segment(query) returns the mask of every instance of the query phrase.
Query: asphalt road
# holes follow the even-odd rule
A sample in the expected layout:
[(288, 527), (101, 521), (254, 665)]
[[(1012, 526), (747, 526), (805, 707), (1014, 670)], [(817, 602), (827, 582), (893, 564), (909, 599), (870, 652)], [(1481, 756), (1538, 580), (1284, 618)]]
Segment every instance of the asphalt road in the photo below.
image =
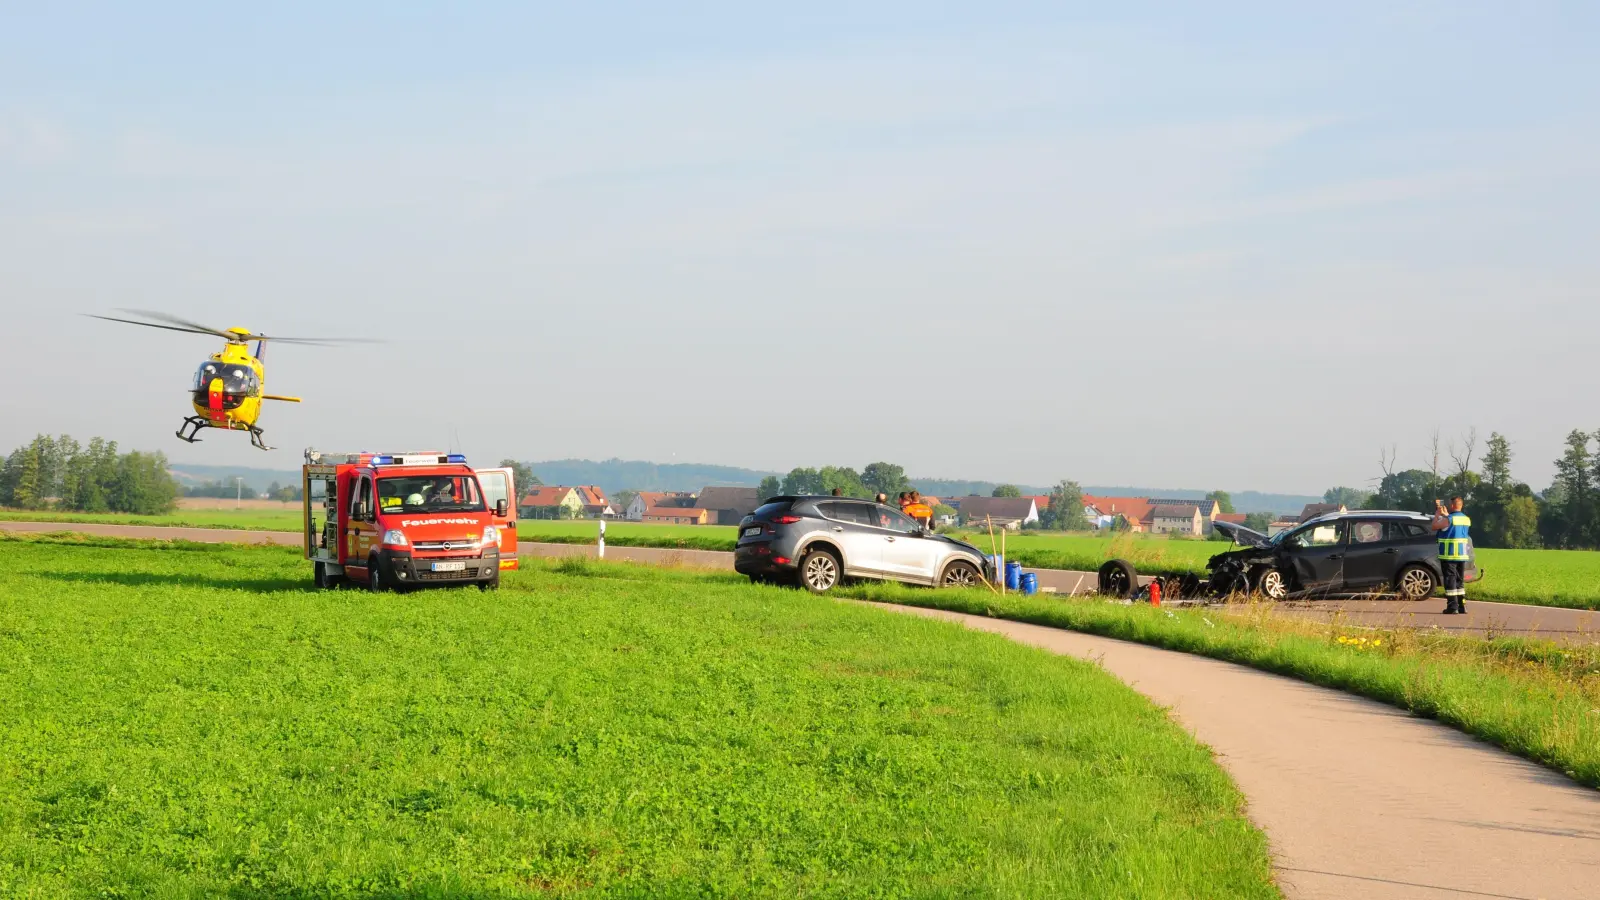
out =
[[(1600, 643), (1600, 612), (1471, 600), (1470, 585), (1467, 616), (1443, 616), (1443, 597), (1420, 602), (1363, 599), (1300, 601), (1275, 604), (1270, 614), (1329, 621), (1336, 614), (1352, 625), (1382, 628), (1400, 627), (1431, 628), (1466, 635), (1519, 635), (1571, 643)], [(299, 533), (98, 524), (0, 521), (0, 531), (40, 532), (71, 531), (123, 538), (300, 545)], [(731, 570), (734, 556), (729, 552), (624, 547), (610, 546), (606, 557), (648, 563)], [(1041, 589), (1052, 588), (1059, 595), (1093, 593), (1097, 581), (1095, 573), (1041, 569), (1025, 569), (1038, 574)], [(520, 543), (520, 553), (530, 556), (596, 555), (594, 545)]]
[(1216, 660), (1109, 639), (1014, 622), (885, 604), (897, 612), (946, 620), (1094, 662), (1162, 706), (1214, 752), (1247, 797), (1247, 814), (1269, 836), (1279, 884), (1291, 900), (1434, 898), (1600, 898), (1600, 793), (1447, 727), (1382, 704)]

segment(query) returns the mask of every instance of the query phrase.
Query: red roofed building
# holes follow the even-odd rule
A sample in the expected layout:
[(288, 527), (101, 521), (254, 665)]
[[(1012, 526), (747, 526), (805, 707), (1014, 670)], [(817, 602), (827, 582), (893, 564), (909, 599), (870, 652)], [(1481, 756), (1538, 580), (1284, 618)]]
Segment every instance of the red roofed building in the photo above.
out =
[(1144, 532), (1149, 530), (1152, 524), (1152, 515), (1153, 505), (1148, 498), (1126, 497), (1103, 497), (1084, 494), (1085, 507), (1092, 507), (1100, 516), (1121, 517), (1127, 521), (1130, 530), (1137, 532)]

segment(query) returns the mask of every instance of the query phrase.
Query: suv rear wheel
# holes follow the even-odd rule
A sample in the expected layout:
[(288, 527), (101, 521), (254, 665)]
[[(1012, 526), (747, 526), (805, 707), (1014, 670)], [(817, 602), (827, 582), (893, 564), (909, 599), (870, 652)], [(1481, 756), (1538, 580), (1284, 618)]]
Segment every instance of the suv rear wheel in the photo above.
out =
[(1426, 566), (1413, 564), (1403, 568), (1396, 578), (1396, 588), (1402, 599), (1414, 601), (1424, 600), (1431, 596), (1436, 585), (1433, 573)]
[(808, 550), (801, 560), (799, 567), (801, 584), (812, 593), (823, 594), (837, 586), (841, 576), (841, 563), (830, 551), (819, 549)]

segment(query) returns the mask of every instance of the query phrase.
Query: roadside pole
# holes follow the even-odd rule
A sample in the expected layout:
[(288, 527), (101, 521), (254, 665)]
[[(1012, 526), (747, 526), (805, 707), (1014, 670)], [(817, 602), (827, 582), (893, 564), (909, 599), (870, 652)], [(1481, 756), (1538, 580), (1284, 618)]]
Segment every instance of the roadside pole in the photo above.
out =
[(599, 533), (597, 547), (597, 558), (604, 559), (605, 555), (605, 539), (606, 525), (605, 521), (602, 517), (599, 521)]

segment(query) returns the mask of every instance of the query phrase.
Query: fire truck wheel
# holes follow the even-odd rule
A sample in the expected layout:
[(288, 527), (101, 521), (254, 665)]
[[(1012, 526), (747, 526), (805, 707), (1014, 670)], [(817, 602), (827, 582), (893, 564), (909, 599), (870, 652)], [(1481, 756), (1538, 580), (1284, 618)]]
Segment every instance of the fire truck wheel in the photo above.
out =
[(316, 587), (323, 590), (330, 590), (340, 588), (344, 581), (344, 577), (328, 574), (326, 563), (318, 562), (314, 564), (314, 582)]
[(376, 555), (368, 559), (368, 588), (371, 592), (380, 593), (390, 589), (387, 578), (383, 576), (380, 560)]

